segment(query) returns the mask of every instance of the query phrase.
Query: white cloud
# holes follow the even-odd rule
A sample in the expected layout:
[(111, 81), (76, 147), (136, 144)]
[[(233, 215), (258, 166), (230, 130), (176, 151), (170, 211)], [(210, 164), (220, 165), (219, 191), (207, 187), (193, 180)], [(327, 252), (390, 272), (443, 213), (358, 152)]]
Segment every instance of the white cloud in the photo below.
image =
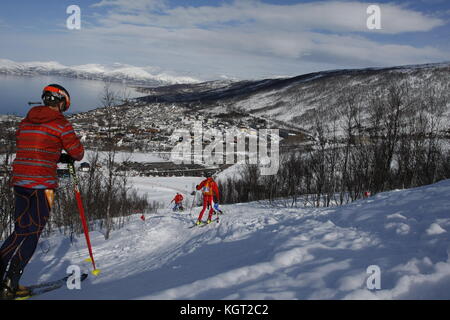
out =
[[(114, 8), (111, 13), (104, 21), (109, 20), (113, 23), (128, 23), (154, 25), (162, 27), (175, 27), (182, 28), (191, 27), (216, 28), (223, 27), (230, 23), (253, 27), (257, 26), (266, 28), (295, 31), (317, 29), (338, 32), (371, 32), (366, 26), (367, 15), (366, 11), (369, 4), (355, 1), (335, 1), (303, 3), (291, 5), (281, 5), (265, 4), (255, 0), (245, 1), (236, 1), (231, 4), (224, 4), (220, 6), (208, 6), (198, 7), (180, 6), (169, 9), (165, 1), (153, 0), (126, 1), (122, 0), (104, 0), (93, 6), (109, 6)], [(428, 31), (445, 23), (443, 20), (420, 13), (395, 4), (380, 4), (383, 29), (377, 32), (391, 34), (407, 32)]]
[[(415, 59), (422, 61), (429, 59), (441, 59), (449, 56), (431, 48), (419, 48), (409, 45), (400, 46), (372, 41), (363, 37), (363, 34), (375, 32), (366, 28), (366, 13), (367, 3), (351, 2), (320, 2), (292, 5), (269, 5), (254, 1), (238, 1), (218, 7), (206, 6), (198, 8), (190, 7), (178, 7), (166, 10), (164, 15), (156, 14), (151, 11), (142, 11), (136, 14), (120, 13), (136, 6), (126, 7), (127, 3), (121, 0), (111, 0), (107, 2), (119, 8), (114, 10), (100, 20), (101, 26), (90, 30), (95, 34), (100, 34), (105, 37), (131, 43), (138, 38), (137, 46), (152, 51), (158, 48), (173, 51), (182, 50), (186, 55), (201, 51), (220, 56), (229, 54), (237, 56), (245, 54), (249, 54), (291, 59), (304, 59), (317, 62), (345, 62), (349, 65), (362, 62), (380, 65), (401, 62), (414, 63)], [(390, 4), (382, 6), (382, 33), (399, 33), (417, 31), (426, 31), (443, 23), (440, 19), (426, 17), (420, 13)], [(144, 1), (140, 1), (140, 6), (144, 6)]]
[(113, 7), (123, 12), (130, 12), (137, 11), (141, 12), (147, 10), (163, 10), (167, 8), (166, 0), (131, 0), (133, 1), (127, 0), (102, 0), (90, 6), (93, 7)]
[[(393, 3), (381, 4), (382, 30), (367, 30), (366, 23), (368, 3), (353, 1), (310, 2), (291, 5), (266, 4), (255, 0), (242, 0), (217, 6), (209, 5), (197, 7), (186, 5), (170, 7), (165, 0), (101, 0), (92, 6), (96, 12), (87, 18), (81, 31), (76, 33), (67, 31), (52, 35), (52, 42), (66, 45), (54, 48), (46, 54), (53, 59), (73, 64), (90, 63), (108, 63), (115, 61), (142, 66), (155, 65), (187, 75), (209, 79), (223, 75), (242, 78), (270, 76), (280, 74), (291, 75), (327, 69), (424, 63), (450, 60), (450, 54), (431, 47), (417, 47), (412, 42), (400, 44), (386, 41), (393, 35), (412, 32), (426, 32), (446, 22)], [(38, 34), (18, 42), (17, 36), (0, 34), (0, 39), (8, 37), (13, 40), (5, 40), (1, 43), (28, 43), (37, 48), (49, 38)], [(383, 41), (375, 40), (373, 33), (382, 34)], [(47, 47), (32, 51), (43, 55)]]

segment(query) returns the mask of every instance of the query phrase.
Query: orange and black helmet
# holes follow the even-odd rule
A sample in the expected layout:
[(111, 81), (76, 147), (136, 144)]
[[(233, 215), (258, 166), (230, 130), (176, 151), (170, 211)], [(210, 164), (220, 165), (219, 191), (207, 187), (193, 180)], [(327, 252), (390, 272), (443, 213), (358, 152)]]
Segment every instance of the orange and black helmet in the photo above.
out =
[(48, 106), (56, 105), (62, 101), (65, 102), (64, 106), (63, 106), (61, 111), (64, 112), (68, 110), (70, 106), (70, 96), (67, 90), (63, 87), (57, 84), (50, 84), (43, 89), (42, 98), (43, 101), (45, 105), (50, 105)]

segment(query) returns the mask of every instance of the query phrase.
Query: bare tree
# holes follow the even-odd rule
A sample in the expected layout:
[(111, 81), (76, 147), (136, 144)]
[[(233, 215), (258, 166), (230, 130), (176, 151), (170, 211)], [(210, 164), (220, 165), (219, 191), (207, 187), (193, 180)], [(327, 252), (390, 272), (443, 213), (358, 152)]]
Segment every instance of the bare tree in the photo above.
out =
[(1, 161), (0, 164), (0, 240), (12, 232), (14, 220), (14, 193), (11, 187), (11, 166), (15, 152), (15, 130), (19, 124), (15, 121), (8, 121), (3, 123), (0, 129), (0, 138), (1, 142), (0, 147), (0, 157)]
[(106, 112), (105, 123), (107, 137), (103, 147), (106, 153), (106, 206), (105, 229), (105, 239), (109, 239), (113, 224), (111, 212), (112, 199), (116, 197), (114, 185), (117, 183), (117, 176), (115, 172), (116, 166), (116, 159), (118, 148), (117, 144), (118, 140), (116, 134), (119, 130), (121, 123), (116, 114), (115, 109), (118, 102), (117, 94), (111, 90), (110, 84), (105, 84), (101, 99), (101, 103)]

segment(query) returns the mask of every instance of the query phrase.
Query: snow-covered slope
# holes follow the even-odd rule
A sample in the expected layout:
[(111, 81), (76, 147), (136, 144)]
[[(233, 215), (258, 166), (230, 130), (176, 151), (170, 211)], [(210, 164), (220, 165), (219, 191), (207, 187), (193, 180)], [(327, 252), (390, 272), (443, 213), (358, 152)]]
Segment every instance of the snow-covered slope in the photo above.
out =
[[(188, 212), (177, 214), (166, 211), (147, 216), (145, 223), (136, 214), (123, 229), (113, 232), (111, 240), (105, 241), (100, 233), (92, 232), (94, 253), (102, 273), (97, 277), (90, 276), (80, 291), (61, 290), (42, 295), (42, 299), (347, 299), (450, 299), (450, 262), (448, 254), (450, 243), (450, 179), (433, 185), (414, 189), (381, 193), (371, 198), (336, 208), (279, 208), (260, 203), (225, 205), (221, 223), (199, 228), (189, 229), (193, 216), (198, 214), (199, 208), (194, 208), (192, 217)], [(87, 253), (83, 238), (79, 237), (73, 246), (67, 238), (56, 236), (43, 240), (24, 276), (24, 283), (32, 283), (60, 276), (70, 264), (81, 264)], [(381, 269), (381, 290), (372, 291), (366, 288), (367, 268), (375, 264)], [(143, 187), (152, 185), (156, 181), (139, 179), (135, 184)], [(172, 180), (166, 185), (176, 187), (178, 182)], [(180, 189), (189, 188), (180, 179)], [(169, 187), (161, 192), (171, 192)], [(193, 177), (188, 184), (195, 182)], [(158, 183), (164, 183), (159, 177)]]
[(40, 75), (55, 75), (73, 78), (78, 78), (109, 81), (117, 81), (121, 82), (125, 81), (137, 85), (163, 85), (172, 84), (195, 83), (199, 82), (198, 80), (188, 76), (181, 76), (166, 72), (159, 71), (152, 67), (139, 67), (117, 63), (110, 65), (90, 64), (75, 66), (66, 66), (56, 62), (26, 62), (20, 63), (4, 59), (0, 59), (0, 74), (27, 75), (27, 76)]
[[(435, 89), (435, 96), (443, 95), (448, 97), (449, 87), (450, 63), (429, 64), (383, 68), (350, 69), (322, 71), (289, 78), (237, 81), (214, 81), (197, 84), (176, 85), (145, 89), (149, 96), (139, 98), (139, 100), (152, 103), (161, 102), (187, 104), (199, 110), (220, 114), (236, 110), (275, 121), (291, 125), (298, 129), (310, 130), (314, 124), (316, 113), (326, 122), (332, 123), (336, 117), (340, 122), (343, 118), (344, 103), (339, 99), (346, 98), (344, 94), (357, 97), (357, 101), (363, 105), (364, 114), (369, 115), (371, 103), (371, 94), (393, 83), (408, 83), (412, 90), (408, 94), (411, 100)], [(450, 115), (450, 104), (447, 103), (447, 111)]]

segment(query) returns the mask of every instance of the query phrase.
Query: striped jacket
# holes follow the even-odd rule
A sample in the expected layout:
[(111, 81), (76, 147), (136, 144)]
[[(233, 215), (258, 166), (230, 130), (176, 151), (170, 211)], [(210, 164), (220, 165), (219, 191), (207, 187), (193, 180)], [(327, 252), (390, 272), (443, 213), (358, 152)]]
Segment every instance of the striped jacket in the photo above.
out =
[(84, 149), (74, 131), (73, 127), (65, 118), (63, 114), (46, 106), (39, 106), (31, 109), (24, 120), (22, 120), (16, 133), (16, 157), (13, 163), (13, 174), (12, 185), (17, 186), (34, 189), (53, 189), (57, 187), (57, 163), (63, 149), (75, 160), (81, 160), (84, 155)]

